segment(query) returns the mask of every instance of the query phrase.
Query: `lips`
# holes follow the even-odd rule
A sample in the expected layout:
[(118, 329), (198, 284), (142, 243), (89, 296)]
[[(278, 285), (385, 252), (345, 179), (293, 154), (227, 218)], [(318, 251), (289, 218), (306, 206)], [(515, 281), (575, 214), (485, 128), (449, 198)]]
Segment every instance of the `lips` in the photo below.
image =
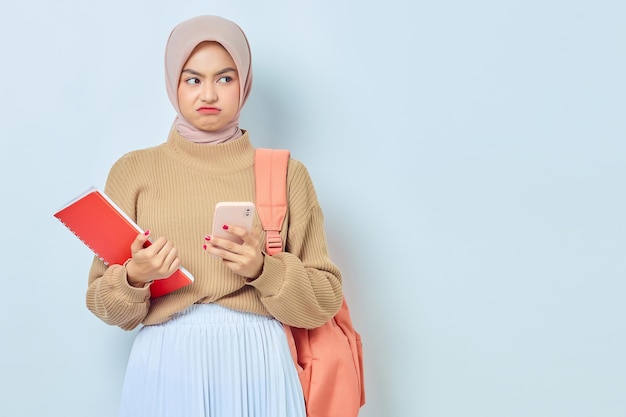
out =
[(202, 114), (206, 114), (209, 115), (213, 114), (217, 114), (221, 111), (219, 108), (213, 107), (201, 107), (197, 109), (197, 113), (198, 112)]

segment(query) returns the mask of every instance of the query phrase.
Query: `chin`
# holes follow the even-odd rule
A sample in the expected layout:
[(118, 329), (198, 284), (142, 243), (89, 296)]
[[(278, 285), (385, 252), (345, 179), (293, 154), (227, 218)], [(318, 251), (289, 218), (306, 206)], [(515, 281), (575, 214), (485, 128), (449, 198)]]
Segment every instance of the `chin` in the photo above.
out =
[(224, 126), (215, 126), (213, 125), (209, 126), (203, 125), (193, 124), (194, 127), (199, 130), (206, 132), (214, 132), (219, 130)]

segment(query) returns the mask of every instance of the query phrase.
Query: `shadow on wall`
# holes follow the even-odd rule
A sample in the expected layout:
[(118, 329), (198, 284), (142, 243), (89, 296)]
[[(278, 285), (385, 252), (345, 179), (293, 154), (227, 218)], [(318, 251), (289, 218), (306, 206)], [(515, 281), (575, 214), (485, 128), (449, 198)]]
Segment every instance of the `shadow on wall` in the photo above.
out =
[(299, 111), (299, 104), (293, 92), (301, 91), (294, 82), (278, 79), (278, 75), (273, 75), (269, 72), (255, 67), (255, 77), (250, 96), (242, 111), (240, 125), (244, 129), (250, 129), (251, 139), (255, 147), (264, 147), (284, 149), (293, 149), (297, 147), (298, 136), (297, 132), (303, 127), (299, 117), (304, 111)]
[[(390, 340), (394, 335), (388, 334), (392, 326), (384, 325), (391, 319), (384, 307), (386, 298), (380, 295), (384, 281), (379, 288), (367, 287), (368, 283), (380, 281), (376, 276), (381, 277), (384, 273), (379, 266), (378, 256), (363, 256), (364, 253), (376, 254), (377, 250), (375, 242), (359, 235), (359, 225), (344, 221), (350, 218), (350, 205), (335, 204), (325, 210), (327, 240), (329, 245), (330, 256), (342, 271), (344, 294), (350, 310), (354, 327), (361, 335), (363, 343), (366, 403), (361, 410), (360, 416), (383, 416), (393, 409), (391, 399), (383, 387), (392, 385), (390, 368), (395, 368), (398, 364), (393, 364), (394, 359), (381, 360), (386, 353), (385, 340)], [(365, 258), (369, 262), (362, 262)]]

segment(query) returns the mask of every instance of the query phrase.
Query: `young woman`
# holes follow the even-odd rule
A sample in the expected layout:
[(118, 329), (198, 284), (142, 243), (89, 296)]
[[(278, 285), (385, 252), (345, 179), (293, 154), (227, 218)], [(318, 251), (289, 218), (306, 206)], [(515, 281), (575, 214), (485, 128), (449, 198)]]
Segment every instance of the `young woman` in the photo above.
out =
[[(251, 233), (234, 225), (223, 225), (228, 232), (240, 237), (244, 243), (236, 244), (210, 235), (214, 206), (221, 201), (254, 201), (254, 150), (248, 132), (239, 128), (239, 113), (249, 94), (252, 81), (251, 56), (246, 36), (235, 23), (216, 16), (200, 16), (178, 24), (172, 32), (166, 46), (165, 63), (167, 92), (177, 115), (166, 142), (154, 147), (127, 153), (112, 166), (104, 191), (147, 232), (137, 237), (131, 247), (132, 257), (123, 265), (106, 265), (95, 258), (89, 274), (87, 307), (106, 323), (128, 330), (141, 326), (130, 355), (121, 401), (121, 416), (305, 417), (302, 393), (281, 323), (310, 329), (327, 322), (338, 310), (342, 301), (341, 274), (329, 258), (324, 235), (323, 218), (310, 177), (301, 162), (290, 160), (287, 173), (289, 209), (282, 231), (286, 251), (270, 257), (263, 252), (264, 235), (257, 218)], [(181, 265), (195, 276), (194, 283), (167, 295), (151, 299), (151, 283), (168, 276)], [(154, 244), (144, 249), (145, 240), (151, 239)]]

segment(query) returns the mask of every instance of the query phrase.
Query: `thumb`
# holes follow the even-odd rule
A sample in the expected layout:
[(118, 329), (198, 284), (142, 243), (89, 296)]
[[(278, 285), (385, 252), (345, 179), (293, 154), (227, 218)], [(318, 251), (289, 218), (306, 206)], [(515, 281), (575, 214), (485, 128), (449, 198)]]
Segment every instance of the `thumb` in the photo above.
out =
[(150, 234), (150, 232), (151, 231), (147, 230), (143, 233), (138, 234), (136, 238), (134, 240), (131, 245), (131, 250), (132, 254), (134, 254), (144, 248), (147, 241), (148, 241)]

